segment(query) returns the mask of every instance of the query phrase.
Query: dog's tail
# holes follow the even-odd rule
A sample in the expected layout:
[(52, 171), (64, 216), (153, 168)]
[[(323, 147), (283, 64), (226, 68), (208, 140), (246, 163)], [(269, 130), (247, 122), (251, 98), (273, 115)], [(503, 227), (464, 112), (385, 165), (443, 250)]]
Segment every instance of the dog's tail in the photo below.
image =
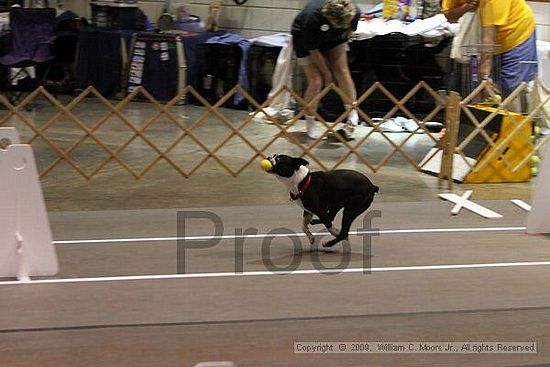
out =
[(378, 193), (380, 188), (378, 186), (374, 185), (373, 184), (374, 190), (375, 191), (373, 192)]

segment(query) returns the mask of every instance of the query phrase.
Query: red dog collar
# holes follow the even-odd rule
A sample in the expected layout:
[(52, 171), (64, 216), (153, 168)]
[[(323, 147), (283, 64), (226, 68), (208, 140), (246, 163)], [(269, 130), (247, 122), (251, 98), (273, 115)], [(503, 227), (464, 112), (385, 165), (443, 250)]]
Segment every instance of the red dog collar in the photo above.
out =
[(302, 180), (298, 186), (298, 190), (299, 190), (297, 194), (290, 193), (290, 197), (292, 201), (294, 201), (302, 198), (304, 194), (310, 186), (311, 184), (311, 176), (308, 172), (307, 177)]

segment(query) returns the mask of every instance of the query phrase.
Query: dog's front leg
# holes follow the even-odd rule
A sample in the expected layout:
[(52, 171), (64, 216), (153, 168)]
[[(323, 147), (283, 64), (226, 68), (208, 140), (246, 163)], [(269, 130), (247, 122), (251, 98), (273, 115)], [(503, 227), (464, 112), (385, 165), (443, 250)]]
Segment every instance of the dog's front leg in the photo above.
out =
[(302, 227), (303, 231), (306, 235), (311, 245), (313, 245), (315, 240), (315, 238), (312, 233), (309, 229), (309, 224), (311, 223), (313, 216), (313, 214), (309, 212), (305, 211), (304, 210), (303, 217), (303, 225)]

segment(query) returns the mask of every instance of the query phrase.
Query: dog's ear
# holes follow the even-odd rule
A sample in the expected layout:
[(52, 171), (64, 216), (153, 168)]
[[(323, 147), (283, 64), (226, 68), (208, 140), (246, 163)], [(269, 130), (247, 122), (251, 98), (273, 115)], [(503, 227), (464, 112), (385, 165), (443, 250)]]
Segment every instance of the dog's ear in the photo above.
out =
[(302, 158), (293, 158), (293, 163), (295, 167), (295, 169), (297, 169), (301, 166), (305, 166), (309, 165), (309, 162), (306, 160)]

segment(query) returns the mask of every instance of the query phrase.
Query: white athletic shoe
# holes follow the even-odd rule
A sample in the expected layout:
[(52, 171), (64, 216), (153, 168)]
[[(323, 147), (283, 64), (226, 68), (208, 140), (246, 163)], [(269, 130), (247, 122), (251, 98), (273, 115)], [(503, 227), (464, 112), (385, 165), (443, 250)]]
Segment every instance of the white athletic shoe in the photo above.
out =
[(322, 135), (323, 134), (323, 130), (321, 124), (314, 119), (312, 119), (306, 118), (306, 128), (308, 137), (315, 140), (319, 139)]
[(356, 110), (351, 110), (347, 121), (348, 125), (357, 126), (359, 125), (359, 118), (358, 114)]

